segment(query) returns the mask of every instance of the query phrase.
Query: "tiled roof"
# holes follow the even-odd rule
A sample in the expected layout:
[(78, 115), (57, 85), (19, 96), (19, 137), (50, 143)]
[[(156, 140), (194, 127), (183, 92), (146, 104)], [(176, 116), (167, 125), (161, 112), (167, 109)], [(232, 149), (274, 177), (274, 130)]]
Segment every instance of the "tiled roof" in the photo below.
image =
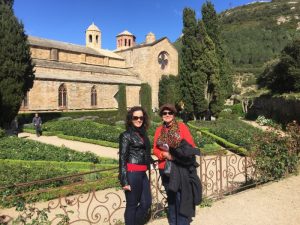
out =
[(62, 62), (46, 60), (37, 59), (33, 59), (34, 63), (39, 67), (50, 68), (54, 69), (69, 70), (77, 71), (90, 72), (108, 74), (118, 75), (129, 76), (136, 76), (137, 78), (137, 75), (126, 68), (115, 68), (103, 66), (91, 65), (75, 63)]
[(111, 51), (102, 49), (97, 50), (90, 48), (84, 47), (86, 46), (77, 45), (65, 42), (58, 41), (37, 37), (29, 36), (28, 39), (30, 45), (34, 46), (38, 46), (47, 48), (51, 48), (60, 49), (73, 52), (84, 53), (99, 56), (109, 57), (112, 58), (119, 59), (123, 60), (123, 58), (115, 53)]

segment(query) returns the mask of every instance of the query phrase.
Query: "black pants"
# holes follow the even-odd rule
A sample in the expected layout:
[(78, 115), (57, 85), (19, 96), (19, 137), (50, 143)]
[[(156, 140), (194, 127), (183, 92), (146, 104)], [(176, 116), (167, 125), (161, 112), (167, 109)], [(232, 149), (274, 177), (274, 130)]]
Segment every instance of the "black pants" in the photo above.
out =
[(131, 191), (125, 191), (126, 202), (125, 217), (125, 225), (140, 225), (145, 224), (152, 202), (150, 187), (150, 184), (146, 172), (127, 172), (128, 182), (131, 187)]
[(169, 182), (169, 177), (165, 175), (164, 174), (163, 170), (159, 170), (162, 182), (167, 194), (168, 210), (168, 219), (169, 225), (189, 225), (190, 223), (190, 219), (187, 217), (180, 214), (179, 211), (181, 199), (181, 193), (179, 192), (175, 192), (168, 190)]

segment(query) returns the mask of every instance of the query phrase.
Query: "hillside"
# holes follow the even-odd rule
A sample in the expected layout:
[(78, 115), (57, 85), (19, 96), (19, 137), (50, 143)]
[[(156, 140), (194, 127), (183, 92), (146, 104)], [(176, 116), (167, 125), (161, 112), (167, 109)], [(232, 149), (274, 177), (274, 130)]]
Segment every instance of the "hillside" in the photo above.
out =
[(261, 67), (265, 62), (277, 56), (285, 45), (300, 34), (300, 5), (299, 0), (276, 0), (278, 1), (273, 0), (272, 2), (258, 2), (231, 9), (221, 13), (220, 17), (222, 24), (222, 35), (224, 42), (224, 46), (228, 53), (229, 59), (236, 68), (241, 67)]
[[(227, 52), (229, 61), (232, 63), (235, 70), (243, 72), (253, 72), (256, 74), (262, 71), (262, 67), (264, 63), (277, 56), (286, 44), (290, 42), (293, 38), (300, 37), (300, 0), (274, 0), (271, 2), (259, 2), (253, 3), (227, 10), (219, 14), (222, 27), (222, 37), (224, 41), (224, 47)], [(181, 50), (181, 39), (179, 38), (174, 44), (180, 54)]]

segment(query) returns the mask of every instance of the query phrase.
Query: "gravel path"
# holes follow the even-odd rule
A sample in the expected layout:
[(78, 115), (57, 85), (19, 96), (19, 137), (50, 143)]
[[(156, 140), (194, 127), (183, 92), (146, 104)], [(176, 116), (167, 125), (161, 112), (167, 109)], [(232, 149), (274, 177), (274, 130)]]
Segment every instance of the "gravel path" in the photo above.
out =
[[(278, 182), (274, 182), (230, 196), (213, 203), (212, 207), (198, 209), (197, 213), (191, 225), (300, 225), (300, 175), (296, 176), (292, 176)], [(151, 223), (151, 225), (159, 225), (168, 224), (166, 219), (161, 219)]]
[(17, 136), (21, 137), (26, 138), (44, 143), (49, 144), (51, 144), (59, 147), (64, 146), (77, 151), (84, 152), (89, 151), (94, 153), (99, 156), (104, 157), (112, 158), (114, 159), (118, 159), (118, 149), (109, 147), (106, 147), (94, 144), (86, 143), (81, 142), (77, 141), (68, 140), (59, 138), (55, 136), (42, 136), (38, 137), (34, 134), (26, 133), (21, 133)]

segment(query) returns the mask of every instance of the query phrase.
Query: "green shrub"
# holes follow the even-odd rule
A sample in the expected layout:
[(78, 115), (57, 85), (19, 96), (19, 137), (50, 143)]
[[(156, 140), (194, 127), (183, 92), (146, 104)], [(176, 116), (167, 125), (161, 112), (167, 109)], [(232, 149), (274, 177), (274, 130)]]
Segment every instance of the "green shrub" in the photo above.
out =
[(274, 133), (264, 133), (264, 134), (257, 136), (255, 141), (253, 145), (255, 149), (253, 156), (255, 159), (255, 165), (258, 176), (261, 181), (267, 181), (281, 178), (289, 173), (296, 172), (299, 164), (299, 158), (296, 147), (292, 145), (293, 141), (291, 137), (282, 137)]
[(0, 138), (4, 137), (5, 135), (5, 131), (4, 130), (0, 128)]
[(73, 161), (80, 161), (98, 163), (100, 162), (100, 158), (94, 154), (90, 152), (78, 152), (65, 147), (58, 147), (51, 145), (41, 143), (26, 139), (22, 139), (14, 137), (8, 137), (6, 138), (2, 138), (0, 144), (0, 159), (9, 159), (32, 160), (43, 160), (48, 161), (46, 160), (57, 161), (64, 161), (68, 162)]

